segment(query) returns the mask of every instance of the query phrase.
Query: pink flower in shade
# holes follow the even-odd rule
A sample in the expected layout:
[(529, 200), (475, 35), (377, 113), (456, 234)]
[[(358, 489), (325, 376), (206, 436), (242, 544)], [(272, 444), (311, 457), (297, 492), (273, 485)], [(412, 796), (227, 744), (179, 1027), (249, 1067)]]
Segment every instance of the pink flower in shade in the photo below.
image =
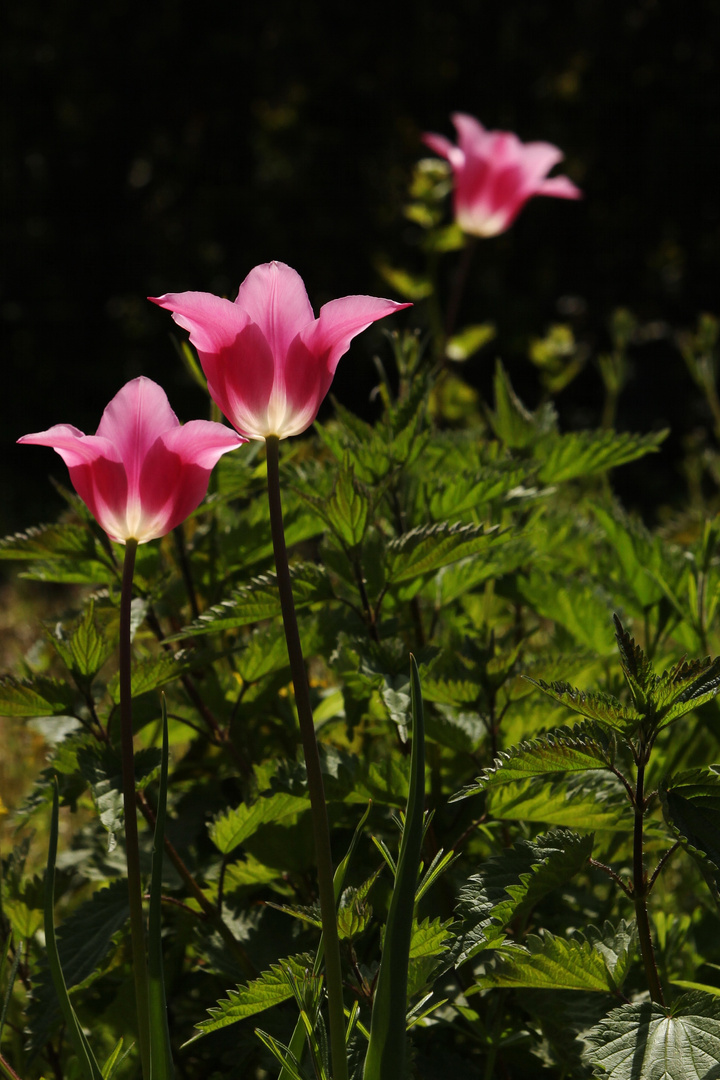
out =
[(346, 352), (353, 338), (375, 321), (410, 305), (368, 296), (350, 296), (328, 302), (315, 317), (299, 273), (279, 261), (256, 266), (245, 279), (234, 302), (207, 293), (187, 292), (149, 299), (172, 312), (175, 323), (190, 332), (190, 340), (197, 349), (211, 395), (219, 408), (241, 434), (260, 441), (273, 435), (281, 439), (301, 433), (309, 427), (329, 389), (340, 357)]
[(494, 236), (508, 229), (528, 199), (534, 195), (546, 195), (569, 199), (580, 199), (581, 191), (565, 176), (546, 179), (550, 169), (562, 159), (563, 154), (557, 147), (545, 142), (522, 143), (514, 133), (488, 131), (471, 115), (456, 113), (451, 116), (458, 135), (457, 146), (441, 135), (425, 134), (422, 139), (426, 145), (450, 162), (455, 179), (454, 200), (456, 222), (465, 233), (482, 237)]
[(128, 382), (105, 408), (96, 435), (86, 435), (70, 424), (58, 424), (46, 431), (23, 436), (18, 443), (53, 447), (66, 463), (75, 489), (110, 538), (122, 542), (133, 539), (141, 543), (163, 536), (183, 521), (199, 504), (206, 495), (210, 473), (220, 457), (245, 441), (222, 424), (199, 420), (181, 426), (162, 388), (151, 380), (141, 377)]

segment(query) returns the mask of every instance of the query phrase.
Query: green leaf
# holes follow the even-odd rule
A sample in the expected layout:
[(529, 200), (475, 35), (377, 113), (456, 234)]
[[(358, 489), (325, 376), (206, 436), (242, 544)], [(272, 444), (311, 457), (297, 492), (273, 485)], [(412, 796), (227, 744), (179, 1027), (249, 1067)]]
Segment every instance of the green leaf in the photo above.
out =
[(453, 936), (449, 928), (454, 924), (452, 919), (443, 921), (439, 918), (431, 919), (427, 918), (419, 922), (415, 921), (413, 924), (409, 955), (410, 959), (416, 959), (441, 955), (445, 950), (446, 944)]
[(524, 742), (499, 755), (492, 767), (483, 771), (476, 781), (451, 798), (452, 802), (513, 781), (550, 773), (575, 772), (598, 769), (607, 770), (612, 764), (614, 757), (614, 748), (598, 731), (585, 734), (585, 728), (581, 726), (573, 730), (563, 729), (548, 733), (531, 742)]
[(650, 1002), (626, 1005), (614, 1010), (587, 1034), (586, 1061), (610, 1080), (718, 1080), (720, 1073), (720, 998), (695, 992), (678, 998), (669, 1010)]
[[(0, 559), (27, 560), (46, 559), (95, 559), (99, 553), (97, 542), (92, 534), (87, 528), (70, 524), (51, 524), (31, 528), (23, 533), (17, 533), (0, 540)], [(107, 574), (107, 568), (103, 566), (103, 571)]]
[(589, 432), (575, 432), (563, 435), (555, 434), (538, 442), (534, 449), (535, 456), (541, 463), (539, 475), (541, 482), (548, 484), (556, 484), (580, 477), (593, 475), (637, 459), (651, 452), (656, 452), (669, 433), (667, 429), (660, 432), (643, 435), (607, 431)]
[(94, 603), (90, 600), (81, 615), (71, 623), (57, 622), (52, 629), (48, 629), (48, 638), (80, 686), (89, 686), (95, 676), (118, 647), (115, 635), (111, 639), (106, 635), (96, 615)]
[(686, 849), (697, 859), (716, 898), (720, 903), (720, 766), (712, 766), (703, 770), (693, 770), (665, 780), (660, 784), (659, 792), (665, 820)]
[(497, 437), (507, 446), (513, 449), (521, 449), (531, 446), (542, 435), (555, 430), (556, 426), (556, 417), (554, 407), (549, 404), (540, 408), (535, 414), (526, 409), (515, 393), (502, 363), (497, 360), (494, 382), (495, 400), (495, 412), (489, 414), (490, 423)]
[(446, 565), (468, 556), (489, 553), (495, 544), (505, 542), (504, 535), (499, 533), (496, 527), (487, 529), (482, 525), (444, 523), (426, 526), (419, 526), (390, 541), (387, 546), (388, 560), (388, 580), (395, 585), (433, 572)]
[(513, 848), (486, 860), (478, 873), (472, 876), (460, 892), (457, 914), (462, 924), (452, 951), (454, 962), (459, 965), (484, 950), (500, 945), (506, 939), (505, 928), (516, 916), (521, 916), (530, 910), (547, 894), (561, 887), (586, 865), (593, 848), (593, 836), (582, 836), (565, 829), (555, 829), (533, 841), (519, 840)]
[(51, 679), (38, 676), (26, 679), (17, 679), (10, 675), (0, 677), (0, 715), (12, 717), (62, 716), (73, 712), (73, 707), (76, 700), (77, 692), (67, 684)]
[[(122, 831), (124, 818), (121, 757), (117, 749), (113, 746), (101, 745), (88, 742), (77, 751), (77, 764), (83, 777), (90, 785), (98, 810), (101, 822), (108, 832), (108, 852), (113, 851), (117, 843), (116, 833)], [(143, 790), (154, 777), (160, 763), (160, 751), (154, 748), (144, 748), (137, 751), (134, 756), (135, 782), (136, 790)]]
[(547, 780), (542, 777), (535, 777), (494, 788), (488, 792), (488, 809), (495, 817), (510, 820), (533, 821), (588, 830), (607, 830), (626, 832), (632, 828), (632, 812), (625, 788), (613, 774), (596, 772), (562, 774), (559, 779)]
[(162, 716), (163, 734), (161, 767), (152, 856), (147, 955), (148, 963), (148, 1003), (150, 1046), (150, 1080), (173, 1080), (174, 1073), (169, 1032), (165, 989), (162, 941), (162, 874), (164, 839), (165, 835), (168, 779), (168, 731), (166, 703), (163, 695), (162, 704)]
[(336, 478), (331, 496), (328, 501), (325, 515), (333, 530), (349, 547), (356, 548), (362, 541), (367, 527), (370, 502), (367, 489), (355, 476), (353, 468), (347, 460)]
[[(167, 653), (134, 663), (131, 674), (131, 693), (133, 698), (157, 689), (175, 680), (193, 665), (198, 663), (198, 657), (188, 650), (182, 650), (173, 655)], [(115, 673), (108, 683), (108, 692), (114, 703), (120, 704), (120, 684), (119, 673)]]
[(496, 328), (493, 322), (468, 326), (458, 333), (449, 338), (446, 344), (446, 355), (448, 359), (455, 361), (465, 361), (496, 336)]
[(564, 682), (547, 683), (542, 680), (527, 679), (556, 701), (591, 720), (595, 721), (605, 727), (625, 733), (630, 733), (636, 730), (643, 718), (641, 713), (625, 706), (617, 699), (611, 695), (603, 692), (587, 692), (579, 690)]
[(309, 809), (309, 798), (305, 796), (298, 796), (283, 792), (258, 799), (250, 805), (244, 803), (234, 809), (228, 811), (216, 818), (209, 830), (212, 841), (223, 855), (228, 855), (258, 830), (261, 826), (295, 816)]
[(302, 980), (306, 972), (312, 971), (313, 961), (309, 954), (301, 954), (294, 957), (284, 959), (244, 986), (238, 986), (236, 990), (228, 990), (228, 998), (218, 1002), (217, 1007), (209, 1009), (211, 1019), (202, 1021), (196, 1025), (199, 1033), (187, 1042), (185, 1046), (210, 1033), (254, 1015), (291, 998), (294, 994), (290, 975)]
[(614, 653), (612, 635), (609, 628), (612, 601), (597, 583), (582, 577), (565, 577), (536, 568), (526, 576), (520, 576), (517, 583), (521, 594), (539, 616), (551, 619), (566, 629), (580, 646), (588, 648), (600, 656), (608, 656)]
[(244, 682), (249, 684), (257, 682), (268, 675), (281, 671), (289, 665), (286, 640), (282, 627), (273, 627), (255, 630), (246, 641), (242, 651), (238, 654), (236, 662), (238, 673)]
[(570, 990), (606, 993), (614, 992), (618, 989), (608, 964), (614, 962), (578, 932), (573, 938), (560, 938), (546, 931), (539, 935), (528, 935), (526, 949), (521, 950), (515, 946), (512, 952), (502, 957), (495, 969), (482, 976), (476, 984), (477, 989), (485, 989), (493, 987), (528, 987), (549, 990)]
[(720, 657), (714, 659), (706, 658), (689, 662), (681, 661), (674, 667), (660, 676), (654, 694), (655, 698), (663, 708), (658, 728), (663, 728), (682, 716), (715, 697), (720, 690)]
[(381, 260), (376, 267), (382, 278), (399, 294), (406, 299), (412, 301), (419, 301), (431, 295), (433, 288), (431, 281), (424, 275), (413, 274), (401, 268), (396, 268)]
[[(236, 590), (229, 599), (209, 609), (180, 633), (166, 640), (170, 641), (188, 636), (219, 632), (233, 629), (274, 617), (280, 614), (280, 604), (275, 573), (253, 578), (248, 585)], [(302, 564), (291, 568), (291, 574), (294, 602), (297, 609), (321, 602), (326, 602), (334, 598), (331, 583), (326, 573), (321, 567), (310, 564)]]

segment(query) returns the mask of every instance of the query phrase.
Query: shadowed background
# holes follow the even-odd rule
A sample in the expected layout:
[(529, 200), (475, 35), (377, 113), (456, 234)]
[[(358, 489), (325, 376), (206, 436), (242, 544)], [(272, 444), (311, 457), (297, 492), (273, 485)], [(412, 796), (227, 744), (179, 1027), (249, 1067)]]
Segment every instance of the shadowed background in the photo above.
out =
[[(182, 421), (202, 415), (205, 402), (184, 373), (170, 339), (171, 321), (144, 297), (189, 288), (233, 295), (255, 263), (281, 258), (302, 273), (315, 309), (329, 299), (351, 293), (394, 294), (375, 271), (379, 260), (420, 267), (417, 230), (401, 213), (425, 129), (451, 135), (450, 111), (472, 112), (488, 127), (515, 130), (522, 139), (555, 142), (567, 155), (560, 168), (586, 192), (582, 204), (535, 198), (507, 234), (479, 245), (459, 322), (495, 320), (499, 337), (465, 369), (471, 380), (486, 390), (496, 354), (502, 356), (530, 406), (539, 399), (538, 379), (527, 358), (529, 337), (542, 335), (553, 321), (569, 321), (594, 352), (607, 347), (607, 321), (614, 307), (626, 305), (651, 329), (633, 351), (633, 379), (622, 401), (618, 424), (642, 431), (673, 424), (675, 439), (663, 456), (637, 465), (629, 500), (679, 484), (677, 454), (682, 438), (706, 418), (671, 338), (674, 328), (693, 325), (700, 310), (718, 311), (720, 231), (716, 162), (720, 120), (714, 64), (720, 37), (720, 6), (715, 0), (609, 3), (605, 0), (415, 3), (409, 20), (366, 6), (343, 25), (336, 6), (313, 1), (207, 7), (173, 0), (142, 6), (119, 2), (9, 0), (3, 18), (2, 211), (3, 467), (0, 473), (0, 526), (4, 532), (52, 518), (62, 504), (46, 477), (67, 478), (61, 460), (50, 452), (13, 446), (17, 436), (64, 421), (93, 432), (106, 403), (126, 380), (142, 373), (162, 383)], [(378, 329), (363, 335), (340, 365), (335, 391), (354, 408), (364, 408), (375, 380), (371, 354), (383, 341)], [(589, 367), (560, 398), (565, 423), (597, 425), (602, 397), (599, 375)]]

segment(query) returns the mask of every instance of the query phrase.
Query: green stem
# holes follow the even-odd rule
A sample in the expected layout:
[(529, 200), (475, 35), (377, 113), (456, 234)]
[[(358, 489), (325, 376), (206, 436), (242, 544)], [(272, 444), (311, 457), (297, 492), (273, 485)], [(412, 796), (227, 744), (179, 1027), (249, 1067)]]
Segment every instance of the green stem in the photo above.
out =
[(279, 475), (279, 438), (269, 435), (266, 439), (268, 486), (272, 538), (281, 607), (301, 737), (306, 765), (312, 817), (322, 924), (333, 1080), (348, 1080), (340, 952), (336, 918), (329, 826), (318, 746), (315, 731), (306, 672), (294, 603), (284, 532)]
[(0, 1056), (0, 1072), (9, 1080), (22, 1080), (19, 1076), (9, 1064), (1, 1053)]
[(649, 891), (643, 857), (643, 820), (645, 808), (644, 779), (646, 760), (646, 749), (641, 747), (638, 763), (634, 811), (635, 815), (633, 843), (633, 894), (641, 955), (652, 1001), (664, 1006), (664, 998), (656, 963), (647, 908), (647, 896)]
[(128, 540), (125, 547), (120, 610), (119, 677), (120, 687), (121, 747), (124, 815), (133, 972), (138, 1020), (138, 1039), (142, 1068), (143, 1080), (150, 1080), (150, 1045), (148, 983), (136, 808), (132, 707), (131, 668), (131, 611), (133, 575), (138, 541)]

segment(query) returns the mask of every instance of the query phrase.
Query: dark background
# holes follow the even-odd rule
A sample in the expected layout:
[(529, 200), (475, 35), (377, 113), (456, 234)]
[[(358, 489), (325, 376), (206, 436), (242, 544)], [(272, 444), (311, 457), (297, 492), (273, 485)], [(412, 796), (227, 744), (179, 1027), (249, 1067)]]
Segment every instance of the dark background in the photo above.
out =
[[(170, 316), (145, 301), (147, 295), (194, 289), (232, 295), (256, 263), (281, 258), (302, 273), (315, 309), (329, 299), (351, 293), (392, 294), (374, 270), (379, 258), (419, 268), (416, 230), (401, 214), (423, 130), (452, 134), (449, 112), (467, 110), (491, 128), (515, 130), (523, 140), (548, 140), (567, 155), (560, 169), (584, 189), (583, 203), (535, 198), (508, 234), (480, 244), (459, 321), (495, 320), (499, 337), (467, 370), (484, 389), (497, 354), (503, 357), (531, 406), (541, 392), (527, 356), (527, 340), (571, 314), (577, 332), (595, 351), (607, 347), (607, 319), (618, 304), (630, 307), (651, 330), (633, 350), (633, 377), (619, 416), (620, 426), (644, 431), (672, 423), (675, 441), (652, 465), (657, 482), (674, 491), (682, 438), (706, 417), (671, 339), (675, 328), (693, 325), (700, 310), (718, 311), (720, 232), (717, 155), (720, 115), (715, 61), (720, 40), (720, 5), (714, 0), (416, 1), (409, 17), (393, 5), (340, 6), (312, 0), (202, 5), (178, 0), (133, 5), (116, 0), (8, 0), (2, 20), (2, 283), (3, 367), (0, 526), (5, 531), (52, 518), (61, 504), (46, 475), (65, 479), (63, 463), (48, 450), (14, 447), (17, 436), (66, 421), (92, 433), (106, 403), (126, 380), (142, 373), (162, 382), (181, 420), (203, 415), (203, 397), (188, 382), (170, 342)], [(336, 390), (341, 399), (361, 408), (375, 379), (370, 355), (382, 338), (366, 334), (339, 368)], [(561, 398), (562, 417), (568, 424), (597, 424), (602, 398), (599, 379), (590, 366)], [(648, 474), (637, 473), (627, 497), (641, 501)]]

